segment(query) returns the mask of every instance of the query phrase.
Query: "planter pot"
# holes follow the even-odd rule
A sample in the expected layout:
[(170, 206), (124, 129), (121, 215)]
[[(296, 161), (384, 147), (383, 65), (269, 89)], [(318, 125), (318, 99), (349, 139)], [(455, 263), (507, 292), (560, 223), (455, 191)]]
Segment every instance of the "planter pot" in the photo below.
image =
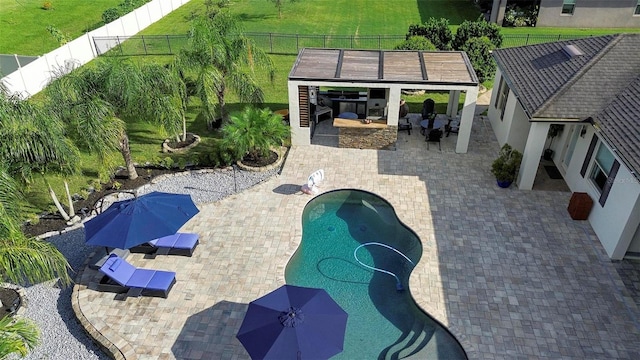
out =
[(543, 158), (546, 160), (552, 160), (554, 152), (552, 149), (546, 149), (545, 151), (544, 149)]
[(503, 181), (497, 180), (497, 185), (501, 188), (508, 188), (512, 183), (512, 181)]

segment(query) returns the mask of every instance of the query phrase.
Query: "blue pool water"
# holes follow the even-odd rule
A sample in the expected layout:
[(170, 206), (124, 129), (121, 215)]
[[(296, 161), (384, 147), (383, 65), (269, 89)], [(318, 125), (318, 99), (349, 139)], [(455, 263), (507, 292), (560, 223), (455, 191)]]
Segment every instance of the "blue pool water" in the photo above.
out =
[[(298, 249), (287, 265), (285, 275), (287, 284), (325, 289), (349, 315), (343, 352), (333, 359), (401, 359), (407, 356), (412, 356), (417, 359), (467, 359), (466, 354), (456, 339), (440, 324), (431, 318), (417, 306), (410, 294), (408, 279), (413, 267), (411, 263), (418, 264), (422, 251), (422, 245), (415, 233), (399, 222), (391, 205), (383, 199), (371, 193), (357, 190), (337, 190), (317, 196), (307, 204), (302, 214), (303, 236)], [(383, 243), (396, 249), (407, 256), (411, 262), (385, 246), (365, 246), (357, 250), (357, 257), (364, 264), (396, 274), (405, 290), (396, 291), (396, 278), (389, 274), (369, 269), (359, 264), (354, 257), (354, 251), (359, 245), (370, 242)]]

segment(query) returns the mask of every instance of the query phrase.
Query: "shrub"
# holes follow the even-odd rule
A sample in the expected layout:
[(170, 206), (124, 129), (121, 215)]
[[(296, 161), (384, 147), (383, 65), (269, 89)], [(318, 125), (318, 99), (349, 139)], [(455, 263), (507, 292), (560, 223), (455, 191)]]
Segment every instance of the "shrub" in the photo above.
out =
[(513, 182), (516, 178), (523, 157), (522, 153), (517, 150), (512, 148), (509, 144), (504, 144), (500, 151), (498, 157), (493, 161), (491, 171), (492, 173), (498, 181), (504, 181)]
[(46, 29), (56, 40), (61, 45), (63, 45), (70, 41), (70, 37), (66, 34), (63, 33), (63, 32), (51, 25), (48, 25)]
[(491, 54), (491, 52), (495, 47), (491, 41), (485, 36), (478, 38), (470, 38), (463, 46), (461, 50), (466, 52), (480, 82), (483, 82), (492, 77), (496, 70), (496, 64)]
[(106, 24), (110, 23), (119, 18), (121, 15), (118, 9), (119, 8), (109, 8), (103, 12), (102, 17), (103, 22)]
[(246, 155), (253, 159), (267, 156), (272, 148), (282, 146), (283, 142), (289, 137), (289, 127), (284, 124), (280, 115), (275, 114), (269, 109), (258, 109), (251, 107), (246, 107), (242, 112), (231, 115), (229, 122), (224, 125), (221, 130), (223, 137), (220, 145), (224, 148), (230, 148), (235, 149), (236, 156), (240, 159)]
[(406, 37), (407, 41), (413, 36), (422, 36), (429, 40), (438, 50), (450, 50), (453, 37), (452, 33), (449, 27), (449, 20), (442, 18), (438, 19), (431, 17), (424, 24), (420, 25), (421, 24), (410, 25)]
[(506, 10), (503, 22), (503, 26), (508, 27), (526, 27), (528, 26), (533, 27), (537, 24), (538, 10), (538, 6), (534, 6), (522, 7), (515, 5), (509, 5)]
[(53, 9), (52, 3), (50, 1), (46, 1), (43, 3), (41, 8), (44, 10), (49, 10)]
[(427, 38), (420, 36), (413, 36), (399, 44), (395, 48), (395, 50), (425, 50), (427, 51), (436, 50), (436, 48)]
[(474, 22), (468, 21), (464, 21), (457, 30), (452, 43), (454, 49), (460, 50), (469, 39), (485, 36), (494, 44), (495, 48), (499, 48), (503, 41), (503, 37), (500, 32), (500, 28), (497, 24), (487, 22), (481, 17)]
[(167, 157), (162, 158), (159, 163), (158, 166), (166, 169), (171, 169), (174, 165), (174, 161), (171, 157), (167, 156)]

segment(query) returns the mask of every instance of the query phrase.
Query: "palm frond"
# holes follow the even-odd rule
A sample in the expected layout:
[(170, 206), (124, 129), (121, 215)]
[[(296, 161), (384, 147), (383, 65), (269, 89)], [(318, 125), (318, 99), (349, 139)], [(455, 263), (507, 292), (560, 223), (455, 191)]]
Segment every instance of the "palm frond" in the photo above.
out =
[(15, 223), (8, 221), (2, 216), (0, 222), (0, 280), (17, 284), (34, 284), (59, 278), (61, 284), (66, 285), (71, 284), (71, 279), (67, 271), (71, 269), (66, 259), (53, 244), (46, 241), (28, 237), (22, 233)]

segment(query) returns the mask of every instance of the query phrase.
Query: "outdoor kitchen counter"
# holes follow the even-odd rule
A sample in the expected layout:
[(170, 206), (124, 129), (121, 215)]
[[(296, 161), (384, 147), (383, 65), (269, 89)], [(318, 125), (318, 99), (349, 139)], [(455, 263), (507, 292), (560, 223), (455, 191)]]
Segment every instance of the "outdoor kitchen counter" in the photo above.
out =
[(354, 119), (334, 118), (333, 126), (339, 128), (351, 128), (374, 129), (382, 129), (387, 127), (386, 119), (372, 120), (372, 122), (368, 124), (363, 123), (361, 119)]
[(366, 124), (359, 119), (334, 118), (333, 126), (339, 129), (338, 140), (338, 148), (345, 148), (370, 149), (394, 149), (397, 138), (397, 126), (388, 126), (385, 119), (370, 120), (373, 122)]

